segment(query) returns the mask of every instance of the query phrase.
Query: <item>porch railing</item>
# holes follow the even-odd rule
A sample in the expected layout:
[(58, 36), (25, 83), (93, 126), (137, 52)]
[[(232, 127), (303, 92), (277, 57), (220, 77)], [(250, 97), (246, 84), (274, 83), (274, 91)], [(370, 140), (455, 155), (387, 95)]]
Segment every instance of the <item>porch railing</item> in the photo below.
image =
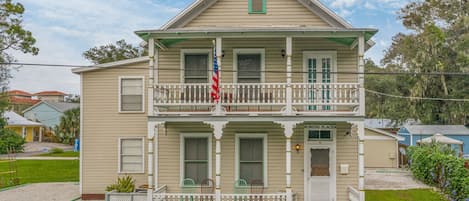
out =
[[(154, 201), (215, 201), (215, 194), (207, 194), (185, 193), (157, 193), (153, 195)], [(275, 194), (221, 194), (221, 200), (224, 201), (286, 201), (286, 193), (277, 193)]]
[[(347, 112), (354, 112), (360, 103), (359, 83), (293, 83), (288, 86), (287, 83), (227, 83), (220, 85), (220, 100), (227, 113), (234, 113), (242, 111), (252, 111), (261, 112), (269, 110), (272, 112), (278, 112), (289, 104), (299, 113), (320, 112), (332, 112), (336, 111)], [(210, 96), (211, 92), (211, 83), (182, 84), (180, 83), (166, 84), (162, 83), (155, 86), (154, 95), (154, 104), (158, 112), (163, 113), (179, 112), (183, 111), (190, 112), (209, 112), (215, 104)], [(287, 92), (290, 86), (292, 90), (291, 96)]]
[(356, 189), (354, 188), (349, 186), (348, 189), (349, 201), (360, 201), (360, 192)]

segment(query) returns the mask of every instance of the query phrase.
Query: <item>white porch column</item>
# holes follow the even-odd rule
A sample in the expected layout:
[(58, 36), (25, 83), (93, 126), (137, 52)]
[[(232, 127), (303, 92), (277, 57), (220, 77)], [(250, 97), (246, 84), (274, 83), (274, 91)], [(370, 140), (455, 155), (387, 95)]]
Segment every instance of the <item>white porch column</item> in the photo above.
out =
[(364, 189), (365, 183), (365, 170), (364, 165), (365, 161), (364, 156), (364, 143), (365, 129), (364, 122), (362, 121), (353, 121), (355, 122), (350, 122), (352, 125), (352, 129), (356, 129), (358, 136), (359, 143), (358, 144), (358, 171), (359, 176), (358, 189), (360, 192), (360, 201), (365, 201), (365, 193)]
[[(219, 78), (219, 93), (221, 96), (222, 90), (221, 92), (222, 76), (222, 54), (222, 39), (221, 37), (217, 37), (215, 42), (216, 50), (217, 63), (218, 67), (219, 75), (218, 80)], [(222, 115), (223, 115), (222, 108), (222, 101), (223, 97), (220, 97), (220, 98), (216, 106), (215, 115), (219, 116)]]
[(147, 201), (152, 201), (154, 189), (158, 188), (157, 187), (156, 185), (157, 177), (153, 175), (157, 173), (156, 168), (158, 167), (156, 161), (156, 156), (155, 159), (155, 167), (153, 162), (155, 150), (154, 144), (156, 147), (157, 143), (155, 139), (157, 133), (158, 128), (159, 127), (157, 126), (165, 122), (148, 122), (147, 125), (147, 134), (148, 148), (147, 153), (148, 151), (147, 162), (148, 167), (147, 171), (148, 181), (147, 197)]
[(292, 37), (288, 36), (290, 37), (286, 37), (286, 69), (287, 73), (286, 75), (287, 79), (286, 98), (286, 105), (284, 113), (286, 115), (292, 115), (293, 111), (292, 100), (292, 89), (291, 85), (292, 79), (292, 72), (291, 74), (292, 68)]
[(22, 138), (25, 138), (26, 136), (26, 127), (24, 126), (22, 126)]
[(304, 122), (296, 121), (281, 121), (277, 122), (274, 122), (281, 125), (284, 130), (284, 134), (286, 138), (286, 173), (285, 171), (286, 179), (286, 192), (287, 198), (286, 196), (286, 201), (292, 201), (293, 199), (293, 195), (291, 185), (291, 136), (292, 138), (294, 132), (293, 130), (296, 126), (296, 125)]
[(43, 127), (39, 127), (39, 142), (42, 142), (43, 131)]
[(364, 34), (361, 34), (358, 38), (358, 72), (359, 90), (359, 102), (360, 100), (359, 107), (359, 115), (364, 116), (365, 114), (365, 88), (364, 83), (365, 77), (364, 73), (365, 63), (364, 59), (365, 47), (365, 39)]
[(215, 166), (215, 172), (216, 176), (215, 183), (215, 201), (221, 201), (221, 149), (221, 144), (220, 140), (221, 140), (223, 134), (223, 130), (228, 122), (226, 121), (213, 121), (209, 122), (205, 122), (203, 123), (208, 124), (214, 129), (213, 133), (216, 140), (216, 148), (215, 153), (216, 151)]
[(154, 115), (154, 101), (153, 103), (154, 97), (154, 81), (155, 73), (154, 75), (155, 63), (155, 58), (156, 54), (155, 49), (155, 43), (154, 38), (150, 38), (148, 42), (149, 68), (149, 77), (147, 89), (147, 97), (148, 95), (147, 105), (148, 115), (150, 116)]

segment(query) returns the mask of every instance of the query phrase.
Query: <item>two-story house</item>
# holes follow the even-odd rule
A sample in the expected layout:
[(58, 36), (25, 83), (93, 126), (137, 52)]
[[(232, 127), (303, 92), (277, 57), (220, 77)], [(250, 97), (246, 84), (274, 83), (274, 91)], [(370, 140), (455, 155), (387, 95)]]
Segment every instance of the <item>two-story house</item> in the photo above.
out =
[(138, 185), (148, 186), (148, 200), (262, 200), (266, 201), (281, 200), (364, 200), (364, 122), (365, 100), (364, 79), (364, 53), (373, 43), (370, 39), (378, 30), (353, 27), (316, 0), (197, 0), (159, 29), (135, 31), (147, 43), (149, 56), (72, 70), (81, 76), (81, 141), (80, 188), (83, 199), (102, 198), (106, 186), (114, 182), (118, 176), (131, 175)]

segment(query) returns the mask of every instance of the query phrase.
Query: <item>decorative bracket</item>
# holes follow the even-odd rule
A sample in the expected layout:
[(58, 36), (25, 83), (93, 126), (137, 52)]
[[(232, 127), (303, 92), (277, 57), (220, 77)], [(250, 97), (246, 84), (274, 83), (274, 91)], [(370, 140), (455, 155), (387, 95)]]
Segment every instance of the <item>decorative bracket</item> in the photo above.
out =
[(229, 121), (204, 121), (203, 123), (210, 125), (211, 129), (212, 127), (214, 131), (214, 137), (217, 139), (221, 139), (221, 138), (223, 134), (223, 130), (228, 122)]
[(274, 123), (280, 124), (283, 129), (284, 127), (284, 133), (285, 137), (289, 138), (292, 137), (293, 133), (294, 133), (293, 129), (299, 124), (303, 123), (303, 121), (275, 121)]
[(152, 121), (150, 122), (147, 123), (148, 128), (147, 126), (148, 132), (147, 131), (148, 135), (148, 139), (153, 139), (155, 136), (156, 131), (154, 130), (156, 129), (161, 125), (162, 125), (166, 122), (162, 121)]

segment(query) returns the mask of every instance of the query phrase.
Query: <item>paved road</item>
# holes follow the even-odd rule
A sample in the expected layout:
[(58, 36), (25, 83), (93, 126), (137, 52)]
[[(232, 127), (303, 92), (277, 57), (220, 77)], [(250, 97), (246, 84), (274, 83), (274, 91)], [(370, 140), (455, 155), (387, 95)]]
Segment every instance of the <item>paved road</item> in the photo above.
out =
[(79, 186), (77, 182), (65, 182), (61, 183), (43, 183), (29, 184), (21, 187), (10, 189), (11, 190), (0, 191), (0, 201), (69, 201), (79, 197)]
[(411, 172), (407, 170), (399, 169), (366, 169), (365, 180), (365, 189), (370, 190), (400, 190), (415, 189), (419, 189), (426, 188), (424, 189), (432, 188), (414, 179)]

